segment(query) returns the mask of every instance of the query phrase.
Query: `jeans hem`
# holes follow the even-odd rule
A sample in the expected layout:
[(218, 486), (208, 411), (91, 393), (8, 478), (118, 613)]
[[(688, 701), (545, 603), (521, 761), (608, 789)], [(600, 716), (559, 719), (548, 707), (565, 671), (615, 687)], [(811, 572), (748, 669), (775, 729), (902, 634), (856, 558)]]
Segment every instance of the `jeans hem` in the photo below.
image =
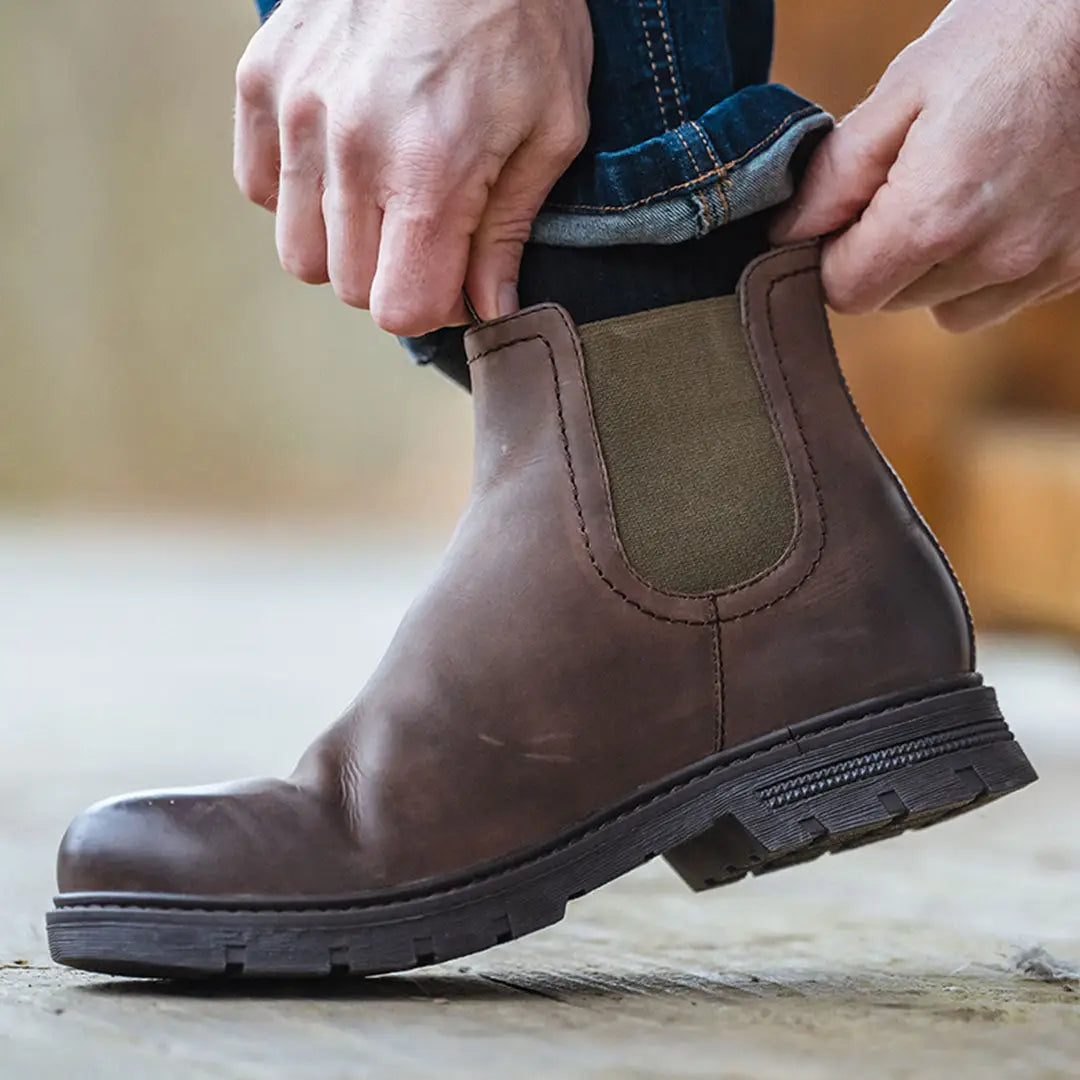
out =
[[(782, 90), (800, 105), (778, 118), (774, 116), (766, 134), (742, 150), (722, 128), (722, 117), (706, 114), (701, 120), (688, 122), (657, 140), (649, 140), (654, 145), (620, 153), (617, 166), (656, 164), (659, 156), (674, 143), (681, 148), (678, 163), (684, 177), (635, 198), (606, 203), (599, 200), (568, 204), (549, 199), (533, 224), (531, 240), (555, 246), (587, 247), (642, 243), (674, 244), (701, 237), (721, 226), (783, 203), (792, 195), (808, 140), (820, 138), (834, 124), (831, 115), (777, 86), (760, 89)], [(670, 159), (664, 168), (651, 170), (665, 179), (672, 179)], [(601, 172), (606, 167), (601, 155), (595, 166)], [(613, 186), (610, 175), (597, 187)]]

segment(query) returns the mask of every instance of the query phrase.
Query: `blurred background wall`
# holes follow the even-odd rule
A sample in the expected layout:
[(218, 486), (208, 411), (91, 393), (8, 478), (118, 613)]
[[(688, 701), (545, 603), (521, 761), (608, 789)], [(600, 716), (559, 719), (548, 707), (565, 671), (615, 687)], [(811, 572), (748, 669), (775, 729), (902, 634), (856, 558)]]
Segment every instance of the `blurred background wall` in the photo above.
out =
[(469, 423), (466, 399), (433, 374), (414, 372), (395, 342), (375, 329), (367, 316), (336, 303), (329, 291), (303, 287), (276, 266), (270, 217), (240, 197), (231, 180), (232, 81), (235, 63), (257, 23), (250, 0), (184, 0), (172, 4), (136, 0), (3, 0), (0, 4), (0, 396), (0, 504), (101, 510), (113, 508), (291, 512), (382, 516), (452, 515), (467, 480)]
[[(466, 398), (436, 375), (413, 371), (395, 343), (324, 290), (302, 287), (278, 270), (268, 215), (244, 202), (231, 181), (232, 70), (256, 21), (247, 0), (200, 2), (5, 0), (0, 5), (0, 289), (0, 510), (42, 512), (140, 510), (275, 515), (310, 521), (341, 517), (426, 528), (450, 521), (467, 485), (470, 424)], [(1073, 300), (1027, 314), (1004, 328), (960, 339), (940, 333), (925, 314), (835, 321), (841, 354), (870, 425), (957, 561), (982, 623), (1080, 629), (1080, 567), (1074, 519), (1080, 524), (1080, 301)], [(777, 76), (841, 115), (864, 94), (894, 53), (928, 24), (941, 4), (928, 0), (885, 6), (860, 0), (780, 1)]]

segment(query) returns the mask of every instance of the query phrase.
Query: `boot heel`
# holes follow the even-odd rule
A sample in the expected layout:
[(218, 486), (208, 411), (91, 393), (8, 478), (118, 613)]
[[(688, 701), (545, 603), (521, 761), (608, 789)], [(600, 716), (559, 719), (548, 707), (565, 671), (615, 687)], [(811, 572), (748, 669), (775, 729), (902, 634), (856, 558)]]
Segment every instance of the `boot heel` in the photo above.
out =
[(767, 872), (927, 826), (982, 805), (1033, 782), (1038, 777), (1001, 716), (992, 688), (973, 686), (837, 721), (838, 713), (791, 727), (793, 750), (780, 763), (749, 770), (728, 810), (705, 832), (666, 853), (666, 859), (691, 889), (702, 892), (753, 874)]

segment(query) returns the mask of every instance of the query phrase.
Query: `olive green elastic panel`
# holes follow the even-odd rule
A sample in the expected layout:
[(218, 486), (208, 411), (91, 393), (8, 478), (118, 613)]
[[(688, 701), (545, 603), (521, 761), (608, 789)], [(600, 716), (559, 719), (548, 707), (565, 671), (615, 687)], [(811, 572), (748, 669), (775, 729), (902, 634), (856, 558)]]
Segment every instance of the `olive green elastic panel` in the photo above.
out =
[(724, 591), (758, 576), (782, 559), (793, 539), (797, 518), (786, 466), (750, 356), (734, 296), (725, 296), (588, 324), (581, 329), (588, 385), (609, 482), (617, 533), (630, 564), (648, 583), (672, 592), (695, 594)]

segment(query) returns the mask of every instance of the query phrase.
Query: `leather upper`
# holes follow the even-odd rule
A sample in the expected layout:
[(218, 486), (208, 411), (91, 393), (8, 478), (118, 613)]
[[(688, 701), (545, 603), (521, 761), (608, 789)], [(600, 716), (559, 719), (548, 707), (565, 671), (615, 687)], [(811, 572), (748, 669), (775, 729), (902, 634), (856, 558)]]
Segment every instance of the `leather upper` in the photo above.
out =
[(95, 806), (71, 825), (62, 845), (57, 873), (61, 892), (145, 892), (214, 897), (326, 897), (359, 894), (448, 875), (544, 842), (639, 789), (713, 753), (833, 708), (971, 670), (972, 652), (964, 602), (935, 543), (861, 426), (836, 367), (821, 299), (816, 246), (771, 252), (750, 266), (740, 287), (744, 326), (787, 465), (798, 515), (795, 543), (777, 567), (751, 583), (713, 595), (683, 596), (655, 590), (627, 563), (617, 536), (575, 328), (560, 307), (544, 305), (475, 329), (468, 336), (477, 423), (473, 491), (435, 580), (410, 609), (380, 665), (350, 710), (307, 751), (291, 779), (131, 796)]

